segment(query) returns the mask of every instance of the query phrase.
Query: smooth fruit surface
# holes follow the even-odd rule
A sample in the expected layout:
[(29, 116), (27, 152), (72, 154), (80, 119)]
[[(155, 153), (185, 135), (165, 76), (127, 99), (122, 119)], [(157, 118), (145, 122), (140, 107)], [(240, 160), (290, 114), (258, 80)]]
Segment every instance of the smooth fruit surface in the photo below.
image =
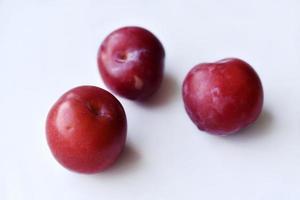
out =
[(112, 95), (108, 92), (100, 88), (92, 86), (81, 86), (70, 90), (60, 97), (48, 113), (46, 124), (46, 134), (48, 144), (52, 153), (58, 162), (70, 170), (82, 173), (95, 173), (103, 170), (112, 165), (120, 154), (125, 144), (127, 128), (126, 116), (123, 108), (119, 101)]
[(114, 31), (106, 37), (99, 48), (97, 62), (98, 60), (98, 66), (102, 79), (109, 89), (118, 94), (126, 98), (134, 100), (144, 100), (152, 95), (156, 91), (157, 91), (161, 83), (163, 76), (165, 51), (160, 41), (150, 32), (144, 28), (136, 27), (124, 27)]
[(226, 135), (237, 132), (255, 121), (261, 112), (263, 103), (263, 90), (261, 82), (257, 74), (249, 64), (239, 59), (233, 58), (224, 59), (214, 63), (203, 63), (195, 66), (187, 75), (183, 83), (182, 92), (185, 108), (189, 116), (198, 128), (213, 134), (222, 135)]

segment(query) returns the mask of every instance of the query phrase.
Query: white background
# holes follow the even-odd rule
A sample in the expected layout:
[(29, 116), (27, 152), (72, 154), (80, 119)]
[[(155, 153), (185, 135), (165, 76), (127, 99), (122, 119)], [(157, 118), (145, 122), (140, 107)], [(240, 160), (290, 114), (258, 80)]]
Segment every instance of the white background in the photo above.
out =
[[(300, 10), (300, 0), (294, 0), (219, 0), (180, 1), (176, 0), (161, 1), (71, 0), (67, 1), (57, 0), (0, 0), (0, 158), (0, 200), (7, 200), (99, 199), (108, 200), (192, 200), (196, 199), (215, 200), (300, 200)], [(139, 25), (151, 30), (162, 42), (167, 53), (165, 79), (159, 92), (145, 105), (135, 103), (118, 97), (125, 108), (129, 125), (127, 146), (120, 159), (109, 171), (95, 175), (82, 175), (67, 171), (56, 162), (49, 151), (45, 138), (45, 119), (48, 111), (54, 102), (66, 91), (76, 86), (89, 84), (104, 87), (97, 70), (96, 59), (97, 50), (104, 37), (116, 28), (127, 25)], [(209, 135), (198, 130), (189, 119), (184, 110), (180, 92), (182, 82), (189, 69), (198, 63), (218, 60), (227, 57), (239, 57), (250, 63), (260, 75), (265, 90), (265, 99), (263, 112), (256, 124), (234, 136), (220, 137)]]

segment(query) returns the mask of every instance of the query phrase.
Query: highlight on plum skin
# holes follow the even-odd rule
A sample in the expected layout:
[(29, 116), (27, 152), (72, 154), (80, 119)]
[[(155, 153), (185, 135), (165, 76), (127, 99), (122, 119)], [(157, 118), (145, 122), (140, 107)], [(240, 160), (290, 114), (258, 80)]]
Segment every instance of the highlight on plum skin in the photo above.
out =
[(51, 151), (56, 160), (64, 167), (72, 171), (89, 174), (100, 172), (110, 167), (117, 159), (121, 153), (125, 145), (127, 130), (127, 122), (125, 112), (120, 102), (110, 93), (100, 88), (93, 86), (80, 86), (72, 89), (62, 95), (49, 111), (46, 123), (46, 138)]
[(263, 105), (263, 89), (261, 81), (258, 75), (250, 65), (241, 59), (233, 58), (228, 58), (212, 63), (204, 63), (196, 65), (195, 67), (191, 69), (185, 78), (182, 88), (182, 95), (185, 108), (188, 115), (193, 122), (199, 129), (215, 135), (227, 135), (239, 132), (242, 129), (255, 122), (261, 113)]
[(108, 35), (100, 45), (97, 59), (99, 72), (105, 84), (110, 90), (119, 95), (128, 99), (142, 101), (146, 100), (158, 90), (161, 84), (163, 77), (165, 52), (163, 46), (157, 37), (152, 33), (144, 28), (132, 26), (119, 28)]

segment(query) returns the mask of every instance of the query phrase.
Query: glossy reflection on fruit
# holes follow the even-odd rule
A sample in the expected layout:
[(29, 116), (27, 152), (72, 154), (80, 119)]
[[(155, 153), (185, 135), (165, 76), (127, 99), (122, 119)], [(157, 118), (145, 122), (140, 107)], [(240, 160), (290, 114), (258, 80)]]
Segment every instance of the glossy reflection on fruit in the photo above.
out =
[(263, 103), (263, 90), (261, 82), (257, 74), (251, 66), (242, 60), (233, 58), (224, 59), (214, 63), (204, 63), (197, 65), (189, 72), (184, 81), (182, 89), (182, 92), (185, 108), (189, 116), (198, 128), (213, 134), (222, 135), (226, 135), (237, 132), (255, 121), (261, 112)]
[(60, 97), (48, 113), (46, 124), (46, 131), (47, 141), (52, 153), (58, 162), (70, 170), (82, 173), (94, 173), (102, 171), (113, 164), (120, 154), (124, 146), (126, 138), (127, 125), (126, 116), (123, 108), (119, 101), (112, 95), (108, 92), (100, 88), (92, 86), (81, 86), (70, 90)]
[(104, 82), (112, 91), (126, 98), (134, 100), (144, 100), (151, 96), (156, 91), (157, 91), (161, 83), (163, 76), (165, 51), (160, 41), (150, 32), (144, 28), (136, 27), (123, 27), (109, 34), (102, 43), (99, 49), (97, 58), (99, 71)]

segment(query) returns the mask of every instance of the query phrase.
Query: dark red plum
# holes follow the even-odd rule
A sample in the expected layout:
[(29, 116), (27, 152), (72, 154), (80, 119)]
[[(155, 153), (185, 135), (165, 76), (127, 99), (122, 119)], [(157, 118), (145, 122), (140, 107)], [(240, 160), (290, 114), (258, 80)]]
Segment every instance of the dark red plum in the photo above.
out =
[(115, 93), (123, 97), (133, 100), (138, 100), (142, 101), (146, 99), (156, 92), (161, 84), (163, 76), (165, 52), (161, 42), (150, 32), (144, 28), (136, 27), (124, 27), (114, 31), (106, 37), (99, 48), (97, 61), (98, 63), (98, 68), (102, 78), (107, 87)]

